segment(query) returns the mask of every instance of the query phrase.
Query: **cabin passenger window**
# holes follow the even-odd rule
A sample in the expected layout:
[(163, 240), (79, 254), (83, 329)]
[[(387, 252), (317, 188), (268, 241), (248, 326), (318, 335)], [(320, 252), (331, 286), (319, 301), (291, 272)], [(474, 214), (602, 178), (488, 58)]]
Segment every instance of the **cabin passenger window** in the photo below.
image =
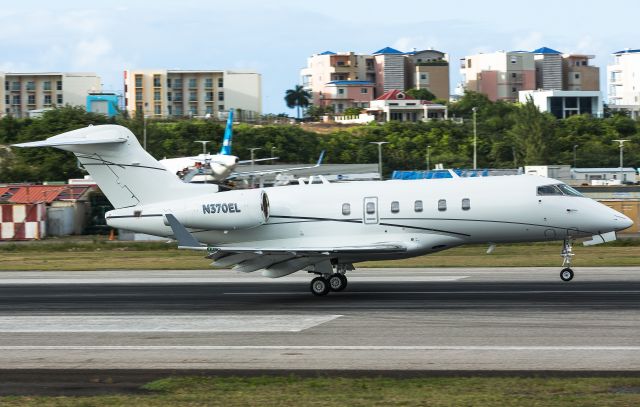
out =
[(423, 210), (423, 202), (420, 200), (416, 200), (414, 204), (414, 208), (415, 212), (422, 212)]
[(438, 210), (441, 211), (446, 211), (447, 208), (446, 201), (445, 199), (440, 199), (438, 202)]
[(366, 205), (366, 213), (369, 214), (374, 214), (375, 212), (375, 204), (372, 202), (368, 202)]
[(537, 195), (542, 196), (544, 196), (563, 195), (562, 191), (555, 185), (548, 185), (544, 186), (539, 186), (537, 189)]
[(350, 205), (349, 203), (343, 203), (342, 208), (342, 214), (345, 215), (350, 215), (351, 212)]
[(463, 199), (462, 200), (462, 210), (469, 210), (470, 208), (470, 200), (469, 198), (465, 198)]
[(399, 203), (398, 201), (395, 201), (391, 202), (391, 212), (394, 213), (398, 213), (399, 211)]

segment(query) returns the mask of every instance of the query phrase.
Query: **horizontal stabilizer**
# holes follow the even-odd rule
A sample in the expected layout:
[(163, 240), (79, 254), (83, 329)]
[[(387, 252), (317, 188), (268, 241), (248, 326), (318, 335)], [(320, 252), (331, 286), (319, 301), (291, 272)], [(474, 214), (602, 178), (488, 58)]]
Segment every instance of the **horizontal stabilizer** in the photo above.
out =
[(86, 134), (82, 135), (80, 134), (76, 137), (65, 137), (55, 136), (44, 140), (24, 143), (14, 144), (13, 147), (52, 147), (68, 145), (89, 145), (96, 144), (119, 143), (127, 141), (126, 137), (118, 133), (112, 132), (98, 132), (91, 134)]

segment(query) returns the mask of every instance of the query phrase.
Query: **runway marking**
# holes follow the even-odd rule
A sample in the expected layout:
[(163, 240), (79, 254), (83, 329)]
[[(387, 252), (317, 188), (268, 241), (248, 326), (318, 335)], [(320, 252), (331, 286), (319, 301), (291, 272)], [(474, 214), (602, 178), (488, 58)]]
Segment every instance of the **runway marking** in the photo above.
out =
[[(40, 278), (36, 277), (22, 278), (0, 278), (0, 285), (26, 285), (81, 284), (163, 284), (230, 283), (282, 283), (307, 282), (311, 279), (306, 276), (287, 277), (278, 279), (270, 279), (263, 277), (244, 277), (241, 275), (237, 277), (225, 277), (193, 278), (187, 277), (181, 278), (169, 277), (165, 278), (161, 277), (139, 278), (141, 277), (123, 278), (80, 278), (74, 279), (66, 277), (64, 278)], [(374, 276), (370, 277), (360, 276), (350, 277), (350, 281), (363, 282), (451, 282), (467, 278), (470, 276), (428, 276), (382, 277)]]
[(342, 350), (347, 351), (640, 351), (640, 346), (395, 346), (357, 345), (353, 346), (347, 345), (313, 345), (309, 346), (265, 345), (242, 345), (238, 346), (214, 345), (94, 345), (41, 345), (16, 345), (14, 346), (0, 346), (0, 350), (6, 351), (19, 350), (137, 350), (208, 350), (215, 351), (270, 350), (306, 350), (310, 351), (317, 350), (338, 351)]
[[(466, 291), (460, 290), (458, 291), (347, 291), (348, 294), (573, 294), (577, 293), (584, 294), (640, 294), (640, 290), (533, 290), (511, 291)], [(308, 293), (296, 292), (225, 292), (224, 295), (308, 295)]]
[(341, 317), (341, 315), (303, 315), (299, 314), (283, 315), (231, 315), (219, 316), (166, 315), (94, 315), (56, 316), (0, 316), (0, 333), (33, 333), (56, 332), (70, 333), (105, 332), (256, 332), (299, 332)]

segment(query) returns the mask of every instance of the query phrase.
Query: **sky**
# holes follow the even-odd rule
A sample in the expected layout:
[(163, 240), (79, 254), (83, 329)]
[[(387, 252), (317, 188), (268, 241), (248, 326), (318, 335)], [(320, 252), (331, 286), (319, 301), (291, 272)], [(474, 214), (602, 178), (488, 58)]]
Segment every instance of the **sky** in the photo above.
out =
[(123, 69), (249, 69), (263, 74), (263, 113), (295, 113), (284, 104), (284, 92), (300, 83), (300, 72), (309, 56), (322, 51), (371, 53), (388, 45), (402, 51), (432, 48), (449, 53), (452, 93), (460, 79), (458, 59), (476, 53), (503, 50), (530, 50), (545, 46), (567, 53), (573, 52), (597, 55), (593, 61), (601, 70), (601, 89), (606, 95), (605, 66), (612, 61), (611, 53), (626, 48), (640, 48), (640, 32), (637, 28), (640, 2), (629, 0), (602, 2), (539, 0), (534, 2), (502, 1), (446, 1), (418, 0), (397, 2), (373, 0), (364, 1), (236, 0), (229, 1), (179, 0), (111, 0), (102, 2), (22, 0), (0, 8), (0, 71), (13, 72), (70, 71), (95, 72), (101, 76), (104, 90), (123, 91)]

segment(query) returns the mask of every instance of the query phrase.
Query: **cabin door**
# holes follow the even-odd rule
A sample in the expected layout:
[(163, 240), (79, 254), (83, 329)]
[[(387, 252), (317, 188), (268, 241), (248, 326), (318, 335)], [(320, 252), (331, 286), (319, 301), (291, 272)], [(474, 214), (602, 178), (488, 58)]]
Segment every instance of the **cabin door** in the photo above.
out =
[(366, 224), (377, 224), (379, 220), (378, 209), (378, 197), (365, 197), (363, 203), (363, 222)]

